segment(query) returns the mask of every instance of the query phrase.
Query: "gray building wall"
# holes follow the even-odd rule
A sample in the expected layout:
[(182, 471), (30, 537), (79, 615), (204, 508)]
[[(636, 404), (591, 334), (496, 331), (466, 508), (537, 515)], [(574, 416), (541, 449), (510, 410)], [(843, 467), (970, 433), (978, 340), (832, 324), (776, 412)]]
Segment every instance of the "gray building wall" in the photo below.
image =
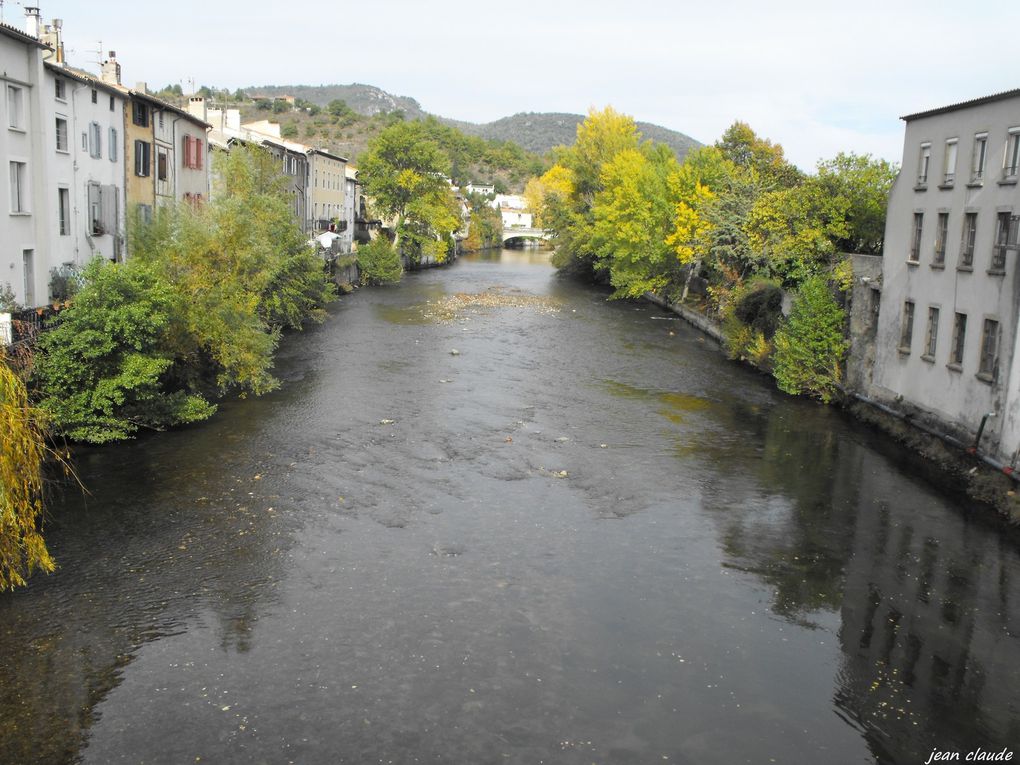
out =
[[(1020, 278), (1015, 249), (1010, 252), (1002, 269), (991, 267), (999, 212), (1020, 213), (1020, 194), (1015, 178), (1003, 177), (1011, 128), (1020, 128), (1020, 90), (1001, 97), (907, 119), (902, 168), (890, 194), (883, 259), (881, 301), (876, 332), (875, 358), (871, 395), (922, 412), (958, 433), (974, 434), (984, 413), (998, 412), (985, 431), (984, 449), (1008, 461), (1020, 443), (1020, 400), (1015, 391), (1020, 380), (1020, 369), (1016, 369), (1017, 316), (1020, 303)], [(998, 358), (993, 375), (979, 375), (983, 329), (986, 318), (999, 322)], [(949, 364), (956, 313), (967, 315), (962, 364)], [(968, 266), (962, 256), (966, 213), (977, 215), (972, 265)], [(909, 300), (915, 303), (911, 347), (903, 347), (904, 304)], [(936, 257), (939, 214), (949, 216), (943, 263)], [(927, 353), (929, 309), (939, 310), (933, 354)], [(973, 172), (979, 136), (986, 136), (984, 172)], [(924, 216), (916, 259), (913, 255), (915, 213)], [(922, 146), (927, 145), (927, 173), (923, 173)]]

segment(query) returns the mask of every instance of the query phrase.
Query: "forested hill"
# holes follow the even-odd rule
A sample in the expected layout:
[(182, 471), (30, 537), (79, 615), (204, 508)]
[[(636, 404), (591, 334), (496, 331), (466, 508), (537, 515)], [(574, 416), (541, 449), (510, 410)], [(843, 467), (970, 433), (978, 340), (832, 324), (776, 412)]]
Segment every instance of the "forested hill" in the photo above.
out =
[[(531, 151), (543, 154), (556, 145), (571, 145), (575, 139), (577, 126), (585, 119), (583, 115), (563, 113), (520, 113), (485, 124), (478, 124), (449, 120), (444, 121), (457, 127), (464, 132), (492, 140), (510, 140)], [(637, 126), (644, 137), (670, 146), (681, 160), (690, 149), (700, 146), (699, 142), (680, 132), (645, 122), (638, 122)]]
[[(436, 116), (441, 121), (471, 135), (497, 141), (511, 141), (530, 151), (543, 154), (556, 145), (571, 145), (575, 138), (577, 125), (583, 121), (584, 115), (561, 113), (521, 113), (484, 124), (467, 122)], [(361, 115), (370, 116), (388, 112), (402, 111), (407, 119), (419, 119), (428, 115), (416, 99), (404, 96), (396, 96), (373, 86), (355, 83), (347, 85), (331, 85), (253, 86), (244, 90), (250, 96), (278, 97), (288, 95), (324, 107), (336, 100), (342, 100), (355, 112)], [(644, 137), (669, 145), (681, 159), (689, 150), (701, 144), (683, 133), (649, 123), (637, 122), (638, 126)]]

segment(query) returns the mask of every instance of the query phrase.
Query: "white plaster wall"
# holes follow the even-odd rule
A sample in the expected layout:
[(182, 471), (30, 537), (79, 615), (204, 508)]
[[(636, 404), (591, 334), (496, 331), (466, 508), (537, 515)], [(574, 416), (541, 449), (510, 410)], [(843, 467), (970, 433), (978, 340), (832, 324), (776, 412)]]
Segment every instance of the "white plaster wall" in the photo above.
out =
[[(1015, 253), (1008, 255), (1004, 275), (989, 274), (997, 211), (1010, 210), (1020, 214), (1020, 193), (1016, 184), (1000, 185), (1008, 128), (1020, 125), (1020, 97), (909, 121), (906, 126), (902, 169), (890, 196), (883, 259), (883, 286), (878, 330), (873, 393), (887, 399), (899, 396), (966, 431), (974, 432), (985, 412), (1000, 412), (986, 427), (985, 448), (1004, 456), (1017, 448), (1020, 418), (1013, 391), (1020, 377), (1013, 367), (1020, 275)], [(977, 378), (984, 318), (994, 318), (1000, 322), (998, 379), (990, 383)], [(964, 212), (978, 213), (973, 271), (959, 270)], [(948, 368), (955, 314), (959, 311), (968, 315), (964, 358), (961, 372)], [(975, 133), (988, 132), (987, 167), (982, 184), (971, 184), (971, 159)], [(935, 361), (921, 360), (930, 305), (941, 308)], [(944, 268), (933, 267), (937, 217), (941, 211), (950, 215)], [(913, 340), (909, 354), (898, 351), (904, 300), (915, 301)], [(941, 189), (946, 139), (959, 139), (955, 183)], [(908, 264), (914, 212), (925, 213), (919, 265)], [(921, 143), (931, 142), (932, 154), (927, 187), (916, 188)]]

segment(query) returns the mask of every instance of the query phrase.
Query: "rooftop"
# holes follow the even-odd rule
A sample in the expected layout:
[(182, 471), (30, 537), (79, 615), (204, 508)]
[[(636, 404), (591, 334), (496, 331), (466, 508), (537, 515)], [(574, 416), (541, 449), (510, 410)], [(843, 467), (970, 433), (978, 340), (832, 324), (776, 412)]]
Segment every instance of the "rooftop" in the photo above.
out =
[(50, 48), (38, 39), (15, 27), (5, 23), (0, 22), (0, 34), (22, 42), (44, 48)]
[(909, 121), (917, 119), (941, 114), (1003, 100), (1020, 97), (1020, 88), (1011, 90), (945, 106), (912, 114), (907, 115), (900, 117), (905, 121)]

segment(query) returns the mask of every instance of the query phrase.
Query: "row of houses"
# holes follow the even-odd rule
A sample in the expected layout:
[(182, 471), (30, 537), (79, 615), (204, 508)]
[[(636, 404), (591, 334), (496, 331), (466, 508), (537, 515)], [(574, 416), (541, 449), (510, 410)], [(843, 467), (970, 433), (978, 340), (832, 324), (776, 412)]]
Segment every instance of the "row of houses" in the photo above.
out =
[(1020, 458), (1020, 278), (1018, 227), (1020, 222), (1020, 89), (906, 116), (902, 168), (890, 194), (883, 256), (855, 256), (851, 354), (847, 380), (850, 389), (957, 439), (974, 444), (1008, 467), (1016, 467)]
[(66, 60), (61, 19), (44, 24), (38, 7), (25, 7), (25, 29), (0, 23), (0, 77), (3, 86), (0, 149), (10, 179), (0, 189), (0, 268), (0, 301), (31, 308), (57, 300), (57, 277), (72, 272), (97, 256), (120, 262), (128, 256), (127, 225), (131, 215), (149, 220), (159, 206), (176, 203), (203, 204), (213, 191), (210, 151), (227, 151), (239, 142), (261, 145), (274, 156), (289, 179), (295, 220), (308, 234), (334, 229), (339, 235), (339, 250), (349, 252), (353, 247), (356, 221), (363, 207), (354, 170), (342, 156), (281, 139), (279, 125), (265, 122), (241, 125), (239, 111), (211, 109), (203, 98), (192, 98), (186, 109), (151, 94), (143, 82), (131, 88), (122, 83), (121, 66), (114, 51), (109, 52), (98, 75), (70, 66)]

